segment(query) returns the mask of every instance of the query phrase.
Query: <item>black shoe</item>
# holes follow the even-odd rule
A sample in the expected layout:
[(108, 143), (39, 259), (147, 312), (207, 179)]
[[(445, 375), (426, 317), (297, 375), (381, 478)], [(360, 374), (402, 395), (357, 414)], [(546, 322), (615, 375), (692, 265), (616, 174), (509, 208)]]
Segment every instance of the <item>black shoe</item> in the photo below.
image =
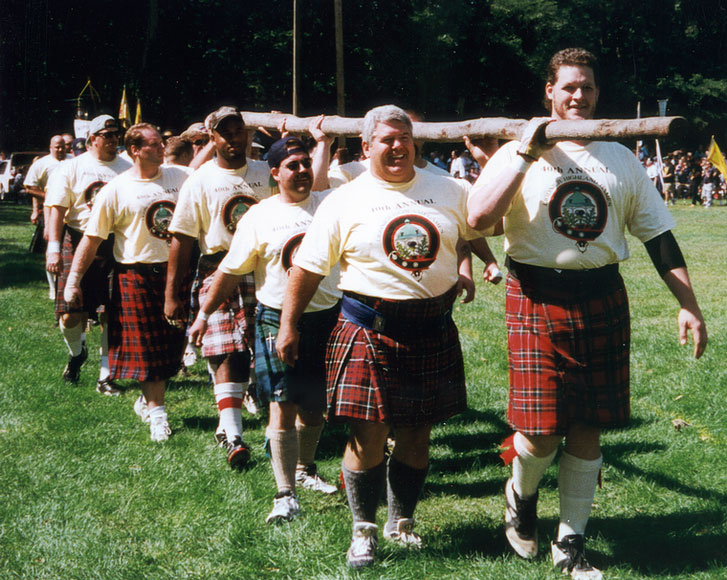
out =
[(586, 559), (584, 553), (584, 540), (583, 535), (577, 534), (562, 537), (559, 541), (553, 541), (551, 545), (551, 549), (553, 564), (576, 580), (601, 580), (603, 576), (601, 571), (591, 565)]
[(227, 443), (227, 461), (230, 468), (240, 470), (247, 464), (250, 458), (250, 452), (248, 447), (241, 437), (237, 436), (233, 441)]
[(119, 396), (122, 392), (120, 388), (108, 377), (104, 379), (99, 379), (97, 382), (96, 389), (98, 393), (108, 396)]
[(538, 493), (531, 497), (526, 499), (521, 498), (514, 490), (512, 479), (509, 479), (506, 484), (505, 491), (506, 506), (505, 515), (505, 523), (506, 537), (512, 548), (522, 557), (528, 559), (534, 558), (537, 554), (538, 547), (537, 528), (537, 507)]
[(88, 358), (88, 350), (86, 344), (84, 343), (80, 354), (76, 356), (69, 356), (69, 359), (63, 373), (63, 380), (67, 382), (76, 383), (79, 381), (81, 368), (83, 364)]

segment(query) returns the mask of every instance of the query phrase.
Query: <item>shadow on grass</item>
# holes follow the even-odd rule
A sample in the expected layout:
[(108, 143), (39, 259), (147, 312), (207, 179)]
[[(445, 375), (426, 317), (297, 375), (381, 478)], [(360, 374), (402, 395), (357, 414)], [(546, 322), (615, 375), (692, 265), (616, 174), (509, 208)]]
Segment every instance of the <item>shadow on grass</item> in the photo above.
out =
[(612, 554), (607, 556), (592, 552), (594, 556), (588, 558), (597, 566), (602, 567), (627, 565), (642, 574), (674, 574), (680, 577), (689, 572), (712, 570), (717, 566), (727, 565), (727, 535), (724, 531), (725, 514), (723, 510), (715, 509), (695, 512), (673, 513), (657, 517), (641, 516), (604, 520), (594, 517), (589, 524), (589, 533), (599, 533), (611, 546)]
[(653, 444), (638, 442), (609, 445), (604, 446), (604, 457), (609, 464), (623, 472), (626, 477), (634, 477), (651, 482), (664, 488), (683, 495), (706, 500), (713, 500), (719, 502), (723, 505), (727, 505), (727, 494), (714, 489), (709, 489), (685, 484), (677, 479), (666, 475), (645, 470), (619, 459), (637, 453), (648, 453), (667, 449), (666, 444)]
[[(33, 285), (39, 281), (45, 279), (44, 268), (44, 263), (41, 256), (27, 252), (5, 252), (3, 255), (3, 261), (0, 265), (0, 289)], [(7, 240), (0, 239), (0, 245), (7, 243)]]

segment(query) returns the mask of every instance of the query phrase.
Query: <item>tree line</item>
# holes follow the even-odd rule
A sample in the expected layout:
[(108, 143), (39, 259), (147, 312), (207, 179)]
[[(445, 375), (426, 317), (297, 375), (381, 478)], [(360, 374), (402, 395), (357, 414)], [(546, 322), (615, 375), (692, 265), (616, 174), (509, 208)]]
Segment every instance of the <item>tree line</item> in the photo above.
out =
[[(655, 0), (651, 2), (572, 0), (414, 0), (396, 3), (383, 0), (343, 0), (343, 26), (347, 116), (359, 116), (372, 106), (390, 101), (422, 112), (428, 120), (456, 120), (488, 116), (526, 117), (545, 113), (541, 103), (545, 64), (554, 51), (567, 46), (583, 46), (601, 57), (602, 83), (599, 116), (619, 118), (634, 117), (640, 100), (642, 116), (657, 116), (657, 99), (668, 99), (668, 115), (683, 115), (691, 121), (691, 132), (674, 146), (704, 146), (712, 133), (724, 142), (727, 135), (727, 64), (723, 58), (727, 42), (727, 0)], [(252, 111), (291, 111), (293, 0), (150, 0), (129, 4), (103, 0), (8, 0), (0, 20), (0, 149), (44, 148), (51, 133), (70, 130), (78, 93), (90, 78), (101, 99), (83, 99), (90, 116), (102, 112), (117, 113), (124, 84), (133, 109), (138, 96), (144, 119), (177, 132), (224, 102)], [(297, 0), (300, 59), (299, 115), (336, 114), (336, 93), (333, 0)]]

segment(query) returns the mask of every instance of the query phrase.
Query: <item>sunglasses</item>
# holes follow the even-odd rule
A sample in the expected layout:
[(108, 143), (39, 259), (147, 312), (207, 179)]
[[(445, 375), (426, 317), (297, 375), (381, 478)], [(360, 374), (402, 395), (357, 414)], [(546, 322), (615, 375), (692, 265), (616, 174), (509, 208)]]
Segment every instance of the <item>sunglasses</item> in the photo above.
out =
[(193, 141), (193, 145), (198, 146), (205, 146), (208, 142), (208, 140), (200, 139)]
[(308, 159), (298, 160), (285, 164), (286, 168), (292, 171), (297, 171), (301, 165), (306, 169), (311, 168), (311, 161), (308, 157)]
[(104, 131), (106, 132), (101, 132), (95, 134), (105, 139), (116, 138), (118, 138), (118, 132), (116, 131)]

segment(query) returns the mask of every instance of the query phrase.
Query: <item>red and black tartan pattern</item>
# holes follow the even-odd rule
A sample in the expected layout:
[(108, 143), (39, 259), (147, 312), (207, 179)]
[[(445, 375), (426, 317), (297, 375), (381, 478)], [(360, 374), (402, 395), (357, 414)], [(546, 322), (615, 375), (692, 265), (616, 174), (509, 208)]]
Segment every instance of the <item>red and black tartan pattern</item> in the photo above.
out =
[[(210, 357), (229, 354), (236, 352), (251, 352), (254, 344), (255, 312), (256, 304), (254, 278), (251, 273), (242, 277), (241, 282), (233, 292), (208, 319), (208, 328), (204, 336), (202, 352), (204, 357)], [(199, 303), (203, 304), (211, 286), (214, 274), (216, 270), (216, 265), (203, 257), (199, 262), (197, 274), (199, 286)]]
[(570, 425), (578, 422), (602, 428), (617, 428), (628, 424), (630, 416), (629, 385), (630, 318), (627, 295), (620, 275), (616, 289), (602, 296), (568, 304), (552, 304), (533, 301), (522, 293), (520, 283), (509, 274), (507, 281), (506, 304), (510, 385), (508, 419), (515, 430), (531, 435), (565, 435)]
[(111, 272), (113, 261), (111, 257), (112, 239), (104, 240), (97, 250), (97, 254), (81, 281), (80, 286), (82, 293), (82, 305), (75, 308), (70, 307), (64, 299), (63, 295), (72, 264), (75, 251), (83, 236), (80, 232), (65, 227), (61, 249), (61, 262), (62, 270), (56, 277), (55, 317), (57, 321), (62, 314), (77, 312), (86, 312), (95, 320), (97, 311), (102, 312), (107, 308), (110, 302), (111, 280)]
[(111, 377), (115, 379), (133, 379), (141, 381), (153, 381), (164, 380), (176, 374), (180, 368), (185, 344), (185, 332), (166, 323), (163, 310), (167, 263), (157, 264), (141, 264), (137, 269), (132, 266), (125, 266), (117, 271), (114, 278), (109, 334), (109, 362)]
[[(439, 297), (425, 300), (383, 301), (376, 306), (377, 311), (389, 318), (395, 312), (398, 326), (403, 330), (396, 337), (388, 336), (360, 327), (340, 315), (327, 346), (326, 361), (328, 420), (359, 420), (390, 424), (399, 427), (432, 424), (446, 419), (466, 409), (466, 391), (463, 360), (457, 328), (450, 316), (444, 314), (451, 309), (457, 291), (450, 291)], [(436, 328), (428, 323), (433, 320), (443, 321)]]

